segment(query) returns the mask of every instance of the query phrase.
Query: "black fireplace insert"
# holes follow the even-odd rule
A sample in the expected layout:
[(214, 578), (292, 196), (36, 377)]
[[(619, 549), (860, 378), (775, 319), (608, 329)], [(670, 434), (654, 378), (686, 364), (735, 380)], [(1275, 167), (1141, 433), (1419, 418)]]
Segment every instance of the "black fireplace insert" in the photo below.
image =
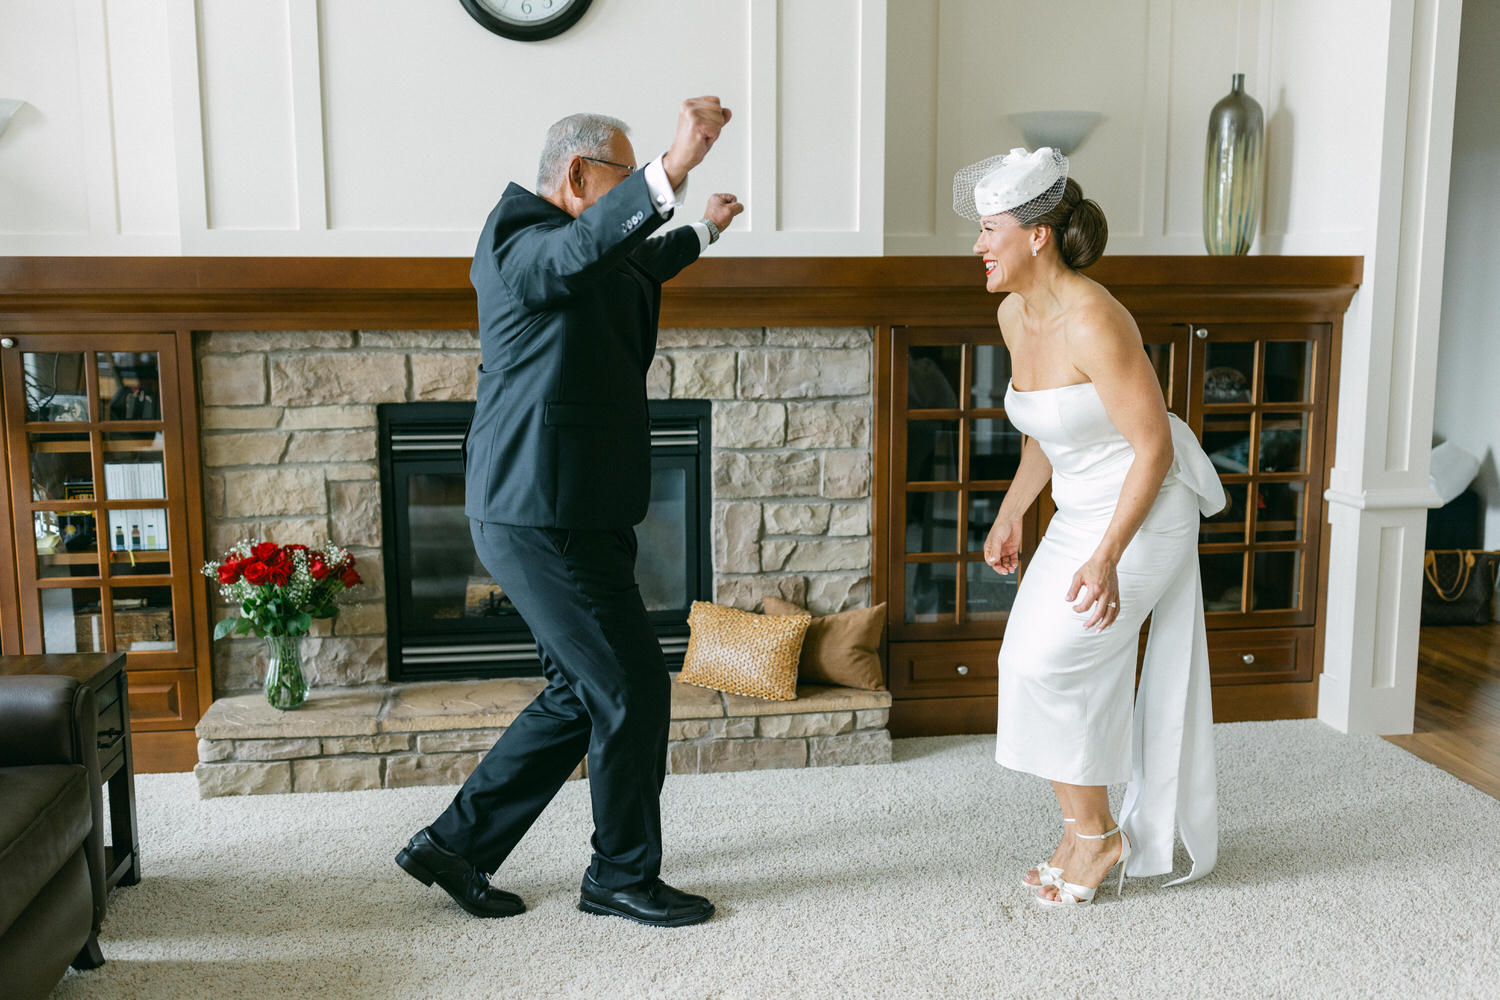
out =
[[(514, 607), (477, 559), (464, 512), (462, 442), (475, 404), (467, 402), (420, 402), (378, 405), (379, 444), (390, 679), (394, 681), (540, 675), (535, 641)], [(652, 492), (648, 516), (636, 529), (639, 545), (636, 573), (644, 602), (669, 666), (680, 667), (687, 642), (687, 617), (692, 601), (709, 599), (712, 579), (710, 536), (710, 402), (697, 400), (651, 400)]]

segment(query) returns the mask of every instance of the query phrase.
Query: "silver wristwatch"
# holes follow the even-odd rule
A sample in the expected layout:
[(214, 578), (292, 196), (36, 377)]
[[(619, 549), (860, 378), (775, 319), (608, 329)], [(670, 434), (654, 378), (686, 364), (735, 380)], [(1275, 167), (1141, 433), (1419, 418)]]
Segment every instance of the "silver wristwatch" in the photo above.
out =
[(720, 228), (706, 216), (699, 220), (705, 225), (708, 230), (710, 240), (710, 244), (715, 243), (720, 238), (721, 232)]

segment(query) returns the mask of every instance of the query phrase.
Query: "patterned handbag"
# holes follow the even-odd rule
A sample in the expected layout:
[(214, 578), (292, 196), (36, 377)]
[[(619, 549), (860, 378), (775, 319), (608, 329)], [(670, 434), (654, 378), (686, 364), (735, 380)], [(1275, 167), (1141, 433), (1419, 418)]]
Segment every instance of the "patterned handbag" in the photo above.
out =
[(1455, 550), (1427, 550), (1424, 559), (1421, 623), (1425, 625), (1468, 625), (1490, 623), (1497, 572), (1500, 567), (1500, 552), (1459, 549)]

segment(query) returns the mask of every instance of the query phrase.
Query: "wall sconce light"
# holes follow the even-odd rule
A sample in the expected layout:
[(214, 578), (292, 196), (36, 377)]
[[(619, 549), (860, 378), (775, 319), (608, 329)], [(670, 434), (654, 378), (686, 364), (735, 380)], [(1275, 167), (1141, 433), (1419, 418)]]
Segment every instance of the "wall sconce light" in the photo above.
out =
[(4, 134), (11, 118), (26, 102), (21, 100), (0, 98), (0, 135)]
[(1043, 146), (1049, 146), (1058, 150), (1065, 155), (1070, 155), (1083, 140), (1090, 130), (1104, 116), (1099, 111), (1040, 111), (1011, 113), (1007, 116), (1020, 130), (1029, 148), (1033, 150)]

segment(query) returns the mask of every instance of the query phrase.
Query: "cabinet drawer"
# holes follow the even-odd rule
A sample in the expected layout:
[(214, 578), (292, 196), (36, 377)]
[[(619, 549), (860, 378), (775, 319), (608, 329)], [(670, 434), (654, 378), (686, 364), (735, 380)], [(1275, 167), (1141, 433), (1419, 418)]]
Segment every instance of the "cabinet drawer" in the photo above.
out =
[(122, 764), (125, 751), (125, 742), (123, 738), (108, 749), (101, 749), (98, 756), (99, 766), (99, 772), (101, 779), (106, 781), (112, 778)]
[(993, 694), (996, 689), (998, 641), (970, 642), (894, 643), (888, 647), (892, 694), (897, 697), (931, 697)]
[(124, 688), (124, 678), (120, 675), (116, 675), (107, 681), (95, 691), (97, 712), (102, 716), (109, 707), (119, 702)]
[(191, 728), (198, 720), (198, 699), (196, 671), (188, 670), (132, 670), (127, 672), (131, 731), (143, 731)]
[(1313, 676), (1313, 628), (1220, 631), (1210, 632), (1208, 637), (1211, 678), (1214, 685), (1310, 681)]
[(114, 747), (124, 738), (124, 721), (123, 704), (117, 699), (112, 701), (98, 712), (96, 736), (97, 746), (102, 756), (106, 751)]

